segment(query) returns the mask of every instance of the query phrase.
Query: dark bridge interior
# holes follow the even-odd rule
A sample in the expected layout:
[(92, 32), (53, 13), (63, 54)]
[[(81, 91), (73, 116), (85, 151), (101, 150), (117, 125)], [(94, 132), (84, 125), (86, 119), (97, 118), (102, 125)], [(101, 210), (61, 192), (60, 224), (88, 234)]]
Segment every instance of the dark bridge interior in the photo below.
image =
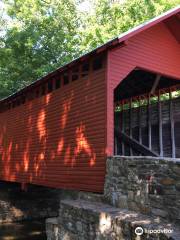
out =
[(115, 112), (115, 147), (114, 152), (118, 155), (143, 155), (150, 156), (180, 158), (180, 111), (179, 113), (180, 105), (180, 85), (179, 80), (173, 79), (153, 73), (137, 69), (133, 71), (119, 84), (114, 93)]

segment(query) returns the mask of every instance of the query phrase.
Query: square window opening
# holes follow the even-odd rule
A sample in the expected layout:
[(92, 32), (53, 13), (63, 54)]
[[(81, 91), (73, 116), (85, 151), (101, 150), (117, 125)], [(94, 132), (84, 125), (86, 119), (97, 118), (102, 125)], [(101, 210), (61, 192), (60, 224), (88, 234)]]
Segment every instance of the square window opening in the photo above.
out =
[(48, 93), (49, 93), (53, 91), (53, 81), (51, 80), (49, 81), (48, 82)]
[(89, 72), (90, 66), (88, 62), (87, 62), (83, 64), (82, 67), (82, 72), (81, 76), (83, 77), (88, 76)]
[(93, 60), (93, 70), (95, 71), (103, 68), (103, 60), (102, 56), (98, 57)]
[(66, 72), (63, 76), (63, 81), (64, 85), (67, 85), (69, 82), (69, 77), (67, 73)]
[(55, 84), (55, 88), (58, 89), (61, 87), (61, 79), (56, 79)]
[(72, 81), (74, 81), (78, 80), (79, 76), (79, 68), (78, 67), (72, 70)]

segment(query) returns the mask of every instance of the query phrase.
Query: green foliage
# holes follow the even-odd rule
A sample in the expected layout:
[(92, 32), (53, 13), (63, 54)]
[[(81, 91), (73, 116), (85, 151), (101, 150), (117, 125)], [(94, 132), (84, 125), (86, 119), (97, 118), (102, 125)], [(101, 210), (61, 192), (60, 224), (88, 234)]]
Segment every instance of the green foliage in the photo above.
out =
[(77, 46), (79, 45), (79, 38), (77, 32), (79, 20), (74, 2), (70, 0), (62, 0), (60, 1), (56, 0), (50, 1), (28, 0), (24, 1), (20, 0), (14, 1), (6, 1), (9, 16), (11, 17), (11, 22), (7, 29), (6, 34), (3, 40), (3, 45), (0, 49), (0, 66), (1, 70), (0, 75), (0, 82), (6, 82), (7, 84), (2, 84), (5, 91), (5, 95), (9, 93), (14, 92), (19, 89), (35, 80), (41, 76), (53, 70), (69, 61), (73, 58), (79, 55), (79, 50)]
[(6, 10), (0, 12), (0, 99), (14, 92), (30, 83), (40, 77), (77, 57), (83, 53), (88, 51), (107, 41), (125, 31), (177, 5), (180, 0), (127, 0), (122, 3), (113, 3), (109, 0), (89, 0), (91, 3), (91, 11), (81, 12), (78, 7), (82, 0), (2, 0)]
[(179, 4), (180, 0), (127, 0), (122, 3), (118, 3), (116, 0), (115, 3), (110, 3), (113, 1), (105, 0), (99, 1), (94, 1), (94, 14), (87, 16), (87, 24), (85, 29), (82, 33), (82, 46), (83, 50), (92, 49), (98, 45), (102, 44), (111, 39), (117, 36), (121, 33), (126, 31), (168, 10)]

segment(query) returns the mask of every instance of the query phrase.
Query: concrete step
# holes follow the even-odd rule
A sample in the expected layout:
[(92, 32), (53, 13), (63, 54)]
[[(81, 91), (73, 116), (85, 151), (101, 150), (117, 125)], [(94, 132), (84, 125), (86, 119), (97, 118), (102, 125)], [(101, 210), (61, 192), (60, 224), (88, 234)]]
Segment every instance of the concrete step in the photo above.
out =
[[(116, 208), (104, 203), (100, 202), (94, 202), (78, 199), (80, 200), (65, 200), (61, 201), (60, 207), (59, 218), (48, 219), (46, 223), (48, 240), (60, 240), (64, 239), (69, 240), (127, 240), (147, 240), (145, 239), (154, 240), (180, 240), (180, 228), (172, 224), (163, 222), (157, 219), (131, 211), (124, 209)], [(134, 232), (137, 227), (143, 228), (138, 231), (143, 231), (143, 235), (138, 235)]]
[(78, 197), (79, 200), (83, 200), (91, 202), (95, 202), (104, 203), (104, 195), (102, 194), (93, 193), (89, 192), (79, 192)]
[(60, 190), (60, 201), (67, 199), (80, 200), (85, 200), (93, 202), (104, 202), (104, 195), (102, 194), (94, 193), (90, 192), (86, 192), (73, 190)]

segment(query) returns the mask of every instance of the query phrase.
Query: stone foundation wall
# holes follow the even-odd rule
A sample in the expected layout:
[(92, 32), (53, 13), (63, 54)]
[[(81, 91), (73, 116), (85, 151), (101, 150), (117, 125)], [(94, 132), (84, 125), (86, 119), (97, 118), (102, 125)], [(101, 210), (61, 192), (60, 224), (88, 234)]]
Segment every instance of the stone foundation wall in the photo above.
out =
[[(59, 217), (55, 218), (50, 218), (46, 220), (46, 228), (47, 240), (148, 240), (179, 240), (180, 232), (176, 227), (171, 224), (166, 223), (162, 222), (156, 222), (156, 220), (151, 217), (144, 215), (140, 214), (136, 212), (125, 209), (115, 208), (110, 205), (98, 202), (78, 200), (65, 200), (61, 201), (60, 206)], [(135, 229), (140, 226), (141, 226), (143, 230), (143, 235), (139, 236), (135, 235)], [(158, 233), (157, 230), (162, 230), (166, 229), (166, 233)], [(153, 232), (151, 231), (156, 230)]]
[(165, 159), (161, 159), (150, 157), (109, 157), (107, 161), (107, 171), (104, 192), (105, 198), (114, 206), (128, 209), (154, 216), (179, 223), (180, 223), (180, 160)]
[[(179, 240), (180, 232), (179, 224), (180, 222), (180, 160), (173, 161), (170, 159), (159, 159), (151, 157), (111, 157), (107, 159), (107, 170), (104, 191), (104, 195), (96, 195), (88, 193), (78, 193), (76, 200), (60, 200), (59, 216), (55, 218), (50, 218), (46, 220), (46, 226), (47, 240), (102, 240), (154, 240)], [(136, 227), (140, 227), (143, 232), (141, 236), (136, 234)]]

